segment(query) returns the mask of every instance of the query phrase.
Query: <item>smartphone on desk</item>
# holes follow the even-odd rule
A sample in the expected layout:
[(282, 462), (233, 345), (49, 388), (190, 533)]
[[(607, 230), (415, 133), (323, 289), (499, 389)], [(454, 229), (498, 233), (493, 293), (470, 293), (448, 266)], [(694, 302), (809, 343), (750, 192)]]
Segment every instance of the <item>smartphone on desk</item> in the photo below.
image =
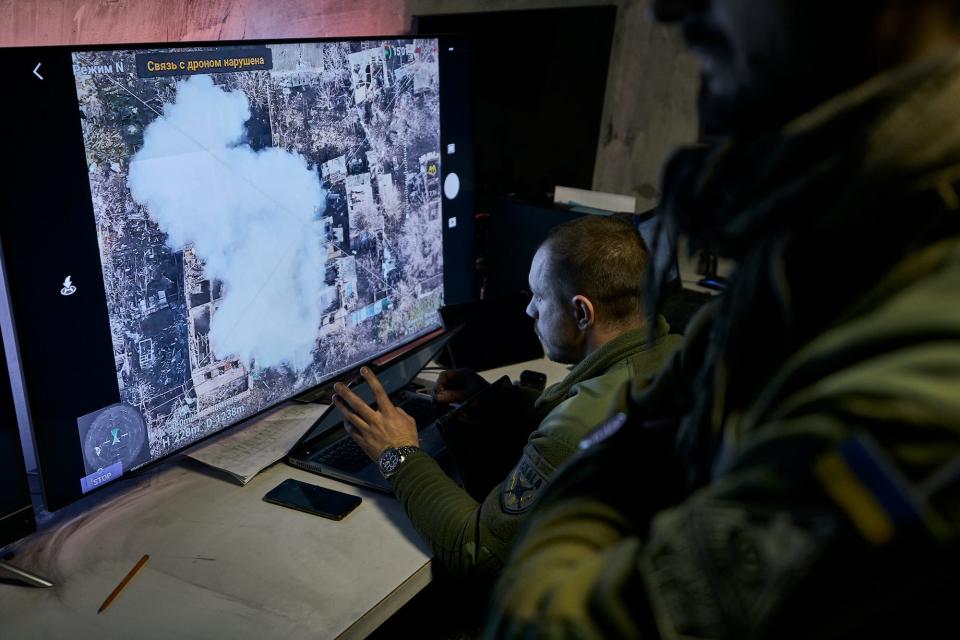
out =
[(291, 508), (334, 520), (341, 520), (358, 506), (363, 501), (359, 497), (293, 479), (287, 479), (265, 495), (263, 501)]

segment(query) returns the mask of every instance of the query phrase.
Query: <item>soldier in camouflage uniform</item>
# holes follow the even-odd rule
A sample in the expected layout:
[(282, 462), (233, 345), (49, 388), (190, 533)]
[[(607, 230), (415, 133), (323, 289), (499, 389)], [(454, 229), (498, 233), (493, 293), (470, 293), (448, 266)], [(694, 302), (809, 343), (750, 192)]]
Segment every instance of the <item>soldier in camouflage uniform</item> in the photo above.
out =
[[(647, 252), (640, 233), (629, 223), (620, 219), (590, 216), (557, 226), (537, 252), (530, 271), (531, 302), (526, 312), (535, 319), (535, 329), (551, 359), (575, 365), (564, 379), (535, 397), (507, 383), (490, 389), (470, 404), (482, 403), (469, 419), (479, 437), (470, 452), (478, 468), (488, 480), (473, 482), (473, 491), (458, 486), (427, 453), (409, 449), (394, 473), (385, 473), (417, 530), (431, 546), (436, 561), (451, 574), (487, 588), (502, 567), (516, 530), (556, 467), (576, 452), (580, 440), (605, 416), (617, 390), (631, 378), (647, 379), (680, 344), (680, 336), (671, 335), (662, 316), (646, 321), (641, 313), (642, 281)], [(415, 421), (390, 403), (372, 372), (363, 373), (378, 397), (376, 411), (342, 385), (336, 387), (338, 405), (352, 424), (351, 435), (373, 460), (383, 460), (388, 451), (418, 444)], [(464, 400), (469, 386), (475, 390), (488, 384), (473, 373), (472, 385), (456, 385), (454, 376), (441, 376), (436, 397), (442, 402)]]
[(691, 322), (684, 347), (651, 385), (625, 387), (613, 412), (585, 441), (586, 451), (560, 470), (529, 518), (498, 586), (488, 630), (494, 637), (799, 638), (949, 637), (960, 590), (960, 126), (960, 2), (952, 0), (658, 0), (653, 5), (660, 20), (682, 20), (686, 38), (705, 61), (701, 106), (708, 130), (730, 132), (713, 145), (679, 151), (664, 173), (666, 232), (684, 231), (697, 245), (738, 261), (726, 293)]

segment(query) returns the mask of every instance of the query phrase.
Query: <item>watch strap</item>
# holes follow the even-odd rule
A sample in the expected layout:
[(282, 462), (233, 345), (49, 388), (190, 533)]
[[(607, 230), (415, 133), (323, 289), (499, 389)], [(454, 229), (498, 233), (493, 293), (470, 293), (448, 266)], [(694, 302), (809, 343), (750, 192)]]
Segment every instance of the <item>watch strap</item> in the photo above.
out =
[[(416, 446), (403, 446), (399, 447), (389, 447), (382, 453), (378, 463), (378, 467), (382, 475), (386, 478), (388, 478), (396, 474), (402, 464), (415, 452), (420, 451), (420, 447)], [(394, 452), (399, 458), (399, 460), (394, 468), (388, 472), (384, 469), (383, 458), (388, 452)]]

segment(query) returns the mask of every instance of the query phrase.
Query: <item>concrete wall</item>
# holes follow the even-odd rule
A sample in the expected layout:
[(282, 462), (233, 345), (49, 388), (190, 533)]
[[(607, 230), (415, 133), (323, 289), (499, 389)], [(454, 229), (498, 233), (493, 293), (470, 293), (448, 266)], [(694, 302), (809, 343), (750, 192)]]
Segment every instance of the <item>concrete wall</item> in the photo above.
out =
[(594, 178), (594, 189), (637, 196), (638, 210), (643, 211), (656, 205), (659, 199), (659, 182), (662, 165), (677, 145), (695, 141), (697, 136), (696, 94), (699, 83), (699, 62), (685, 50), (678, 32), (654, 23), (647, 15), (648, 0), (633, 0), (620, 3)]

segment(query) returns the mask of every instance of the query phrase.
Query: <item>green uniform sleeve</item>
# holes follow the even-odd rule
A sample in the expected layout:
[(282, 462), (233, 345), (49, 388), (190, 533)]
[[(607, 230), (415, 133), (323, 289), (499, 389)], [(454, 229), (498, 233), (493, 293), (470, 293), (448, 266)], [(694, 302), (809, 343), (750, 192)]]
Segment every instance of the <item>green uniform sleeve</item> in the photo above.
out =
[(391, 480), (394, 491), (417, 530), (430, 545), (435, 557), (450, 574), (464, 576), (477, 571), (486, 574), (494, 574), (498, 571), (505, 553), (505, 545), (486, 528), (480, 517), (480, 504), (448, 477), (436, 461), (425, 453), (417, 452), (405, 461)]
[[(516, 453), (525, 446), (531, 427), (524, 430), (524, 425), (536, 425), (543, 416), (538, 414), (533, 405), (537, 394), (515, 386), (504, 379), (495, 384), (500, 386), (487, 392), (486, 404), (471, 406), (467, 420), (474, 423), (472, 442), (457, 442), (461, 456), (475, 463), (462, 470), (466, 487), (473, 487), (473, 495), (453, 481), (433, 458), (422, 452), (412, 455), (391, 479), (393, 490), (417, 530), (432, 549), (435, 559), (449, 574), (459, 577), (472, 576), (491, 581), (499, 574), (513, 537), (513, 531), (504, 529), (497, 517), (498, 503), (486, 495), (499, 495), (499, 484), (512, 466), (517, 464)], [(508, 411), (509, 419), (495, 420), (496, 411)], [(486, 437), (476, 442), (477, 434), (482, 432)], [(474, 461), (477, 455), (483, 461)]]
[(436, 558), (449, 573), (455, 576), (478, 576), (492, 581), (501, 571), (517, 530), (540, 490), (561, 462), (574, 454), (576, 443), (538, 430), (530, 438), (519, 461), (504, 481), (492, 490), (482, 503), (478, 502), (446, 475), (437, 462), (422, 452), (413, 454), (391, 479), (394, 491), (417, 530), (431, 546)]

